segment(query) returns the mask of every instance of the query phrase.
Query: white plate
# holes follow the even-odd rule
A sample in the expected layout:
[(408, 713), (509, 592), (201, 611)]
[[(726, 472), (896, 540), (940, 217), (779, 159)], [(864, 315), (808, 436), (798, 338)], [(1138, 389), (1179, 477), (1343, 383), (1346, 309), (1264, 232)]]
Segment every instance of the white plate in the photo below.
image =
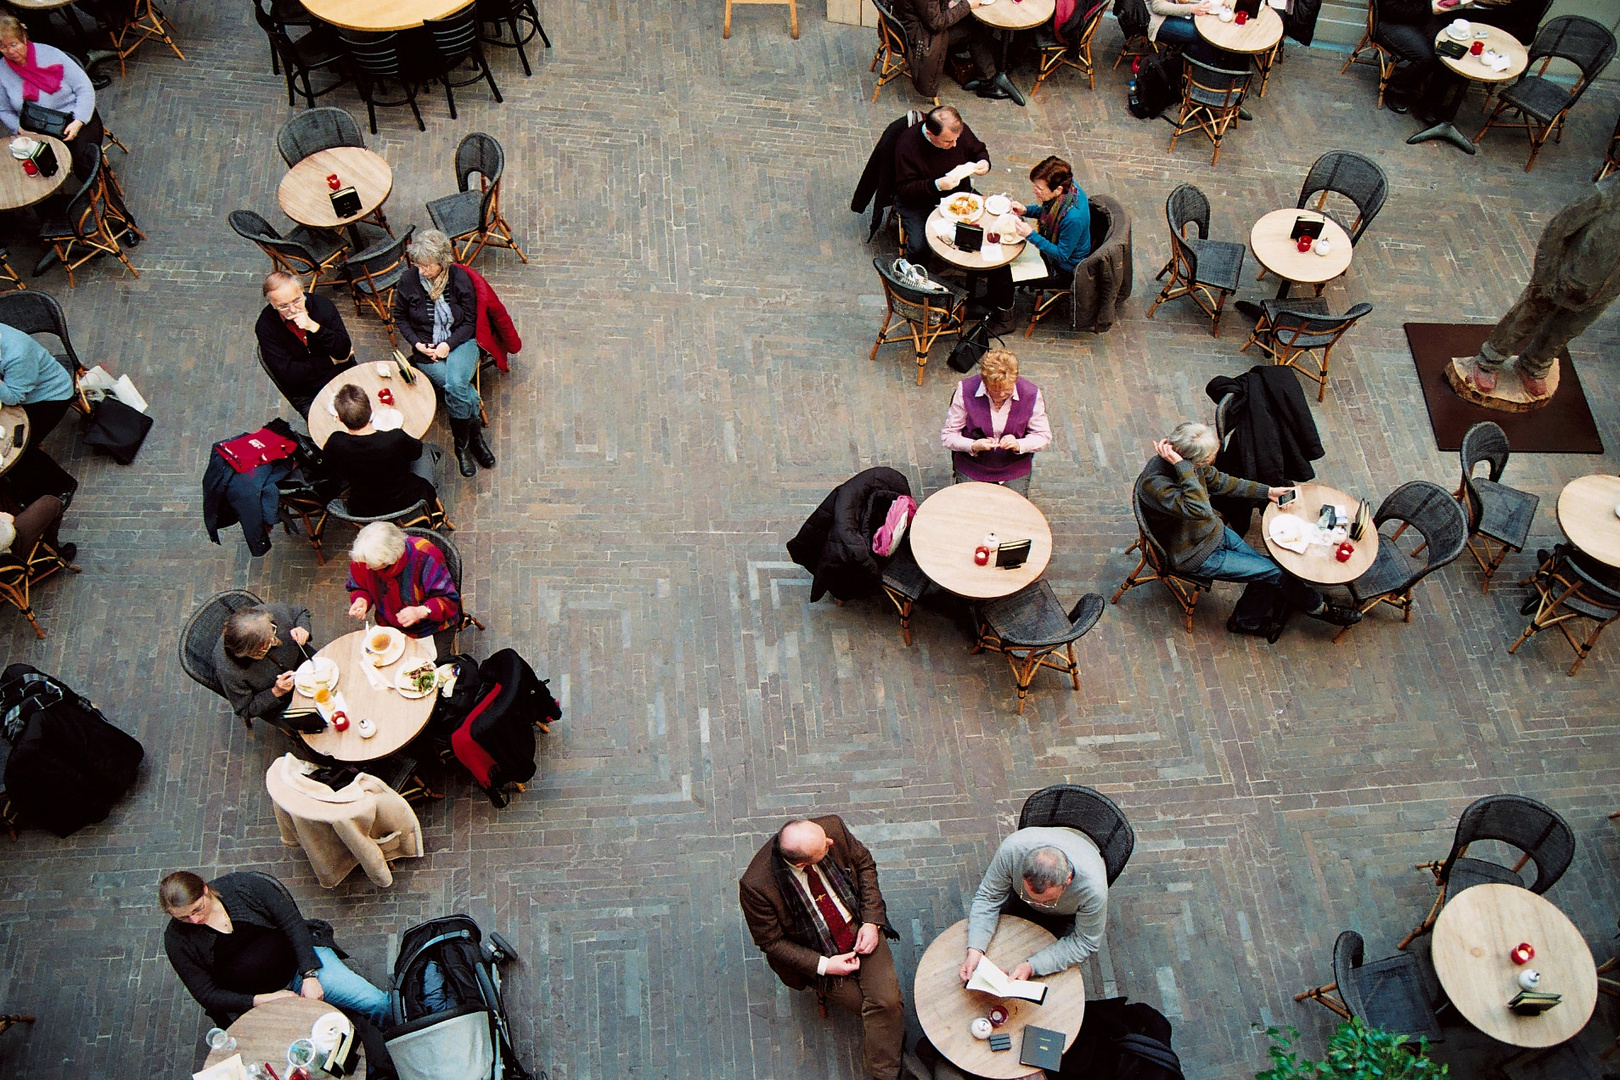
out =
[[(377, 668), (387, 667), (397, 661), (403, 653), (405, 646), (405, 635), (397, 628), (381, 626), (374, 626), (363, 638), (363, 647), (367, 661)], [(372, 638), (378, 634), (387, 634), (390, 639), (390, 645), (380, 654), (373, 653), (369, 647)]]
[(434, 683), (427, 691), (419, 691), (415, 689), (414, 682), (406, 677), (408, 671), (413, 671), (422, 665), (418, 664), (407, 668), (403, 668), (397, 673), (394, 683), (395, 688), (402, 697), (413, 700), (429, 696), (437, 689), (439, 681), (436, 668)]
[[(973, 223), (983, 214), (984, 204), (982, 197), (973, 193), (960, 193), (949, 197), (941, 201), (939, 209), (941, 215), (945, 220), (958, 223)], [(973, 209), (970, 213), (963, 215), (955, 214), (949, 209), (949, 205), (959, 199), (968, 199), (973, 201)]]
[(344, 1014), (338, 1011), (323, 1013), (313, 1024), (310, 1037), (315, 1046), (323, 1055), (336, 1048), (340, 1041), (352, 1028), (352, 1024)]
[(314, 665), (318, 664), (325, 673), (329, 688), (335, 688), (339, 680), (340, 669), (336, 662), (329, 657), (316, 657), (314, 661), (306, 660), (295, 670), (295, 689), (305, 697), (313, 697), (316, 669)]
[(372, 416), (372, 424), (377, 431), (389, 431), (401, 428), (403, 424), (403, 416), (399, 409), (384, 405), (374, 410)]
[(996, 217), (1006, 214), (1010, 211), (1010, 199), (1003, 195), (997, 195), (989, 196), (985, 201), (985, 210)]

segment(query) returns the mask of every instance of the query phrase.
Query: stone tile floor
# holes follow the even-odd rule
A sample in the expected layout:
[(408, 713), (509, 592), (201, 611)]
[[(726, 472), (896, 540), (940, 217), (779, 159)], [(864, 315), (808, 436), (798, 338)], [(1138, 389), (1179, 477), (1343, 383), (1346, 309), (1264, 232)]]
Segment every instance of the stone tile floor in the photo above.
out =
[[(70, 291), (58, 270), (33, 283), (63, 300), (81, 354), (135, 378), (159, 422), (133, 467), (88, 457), (69, 424), (48, 445), (84, 482), (67, 522), (85, 573), (40, 589), (44, 642), (7, 616), (5, 656), (63, 675), (147, 746), (143, 779), (107, 822), (62, 842), (33, 831), (0, 846), (0, 1004), (41, 1018), (0, 1038), (0, 1073), (31, 1078), (185, 1074), (199, 1063), (205, 1021), (164, 960), (153, 885), (170, 868), (273, 870), (380, 981), (403, 929), (460, 910), (521, 946), (508, 1000), (523, 1060), (558, 1077), (856, 1077), (859, 1025), (779, 986), (746, 936), (732, 884), (752, 852), (790, 814), (838, 811), (877, 853), (906, 981), (933, 935), (961, 917), (983, 866), (1029, 791), (1060, 780), (1096, 785), (1124, 805), (1139, 834), (1135, 856), (1113, 891), (1106, 949), (1085, 971), (1091, 992), (1145, 999), (1170, 1016), (1189, 1078), (1242, 1077), (1263, 1064), (1264, 1026), (1295, 1023), (1317, 1050), (1331, 1018), (1290, 998), (1327, 978), (1332, 939), (1351, 926), (1382, 956), (1427, 907), (1433, 891), (1412, 863), (1444, 854), (1459, 810), (1483, 793), (1524, 791), (1556, 806), (1579, 834), (1576, 863), (1552, 892), (1602, 958), (1612, 954), (1620, 781), (1614, 640), (1573, 679), (1556, 636), (1508, 654), (1530, 555), (1511, 557), (1488, 596), (1465, 559), (1423, 583), (1410, 625), (1378, 614), (1335, 647), (1325, 627), (1302, 620), (1274, 647), (1223, 632), (1237, 587), (1221, 587), (1186, 634), (1161, 592), (1135, 590), (1082, 642), (1083, 690), (1043, 674), (1022, 718), (1001, 660), (973, 655), (950, 621), (923, 614), (908, 650), (884, 601), (808, 605), (808, 581), (781, 546), (827, 489), (862, 467), (894, 465), (924, 494), (950, 480), (937, 435), (954, 378), (937, 351), (920, 390), (902, 348), (866, 360), (882, 308), (865, 229), (847, 201), (877, 133), (916, 97), (891, 86), (872, 104), (871, 30), (828, 25), (807, 9), (797, 43), (776, 8), (739, 9), (731, 41), (720, 39), (721, 4), (547, 6), (552, 48), (527, 80), (510, 52), (494, 56), (505, 105), (475, 86), (459, 94), (460, 121), (430, 92), (426, 134), (390, 110), (372, 143), (395, 167), (392, 222), (427, 224), (422, 201), (452, 189), (452, 148), (466, 130), (489, 130), (508, 151), (507, 210), (532, 261), (497, 252), (481, 259), (528, 341), (511, 374), (487, 386), (500, 469), (447, 484), (472, 607), (491, 627), (465, 640), (481, 655), (512, 644), (551, 680), (567, 708), (528, 793), (497, 813), (455, 777), (422, 822), (429, 850), (382, 893), (360, 877), (321, 891), (300, 852), (281, 848), (260, 776), (279, 748), (272, 732), (247, 732), (177, 667), (177, 629), (200, 599), (229, 586), (310, 605), (320, 637), (344, 631), (342, 571), (289, 538), (255, 561), (234, 532), (212, 547), (200, 526), (199, 482), (209, 444), (287, 411), (255, 366), (251, 332), (265, 260), (225, 225), (231, 209), (275, 213), (275, 129), (291, 114), (246, 5), (169, 3), (188, 60), (148, 44), (102, 97), (105, 118), (135, 152), (113, 159), (150, 240), (134, 253), (140, 280), (99, 263)], [(1049, 576), (1061, 597), (1112, 590), (1134, 563), (1128, 489), (1152, 440), (1181, 418), (1211, 416), (1203, 383), (1250, 366), (1235, 318), (1219, 340), (1186, 301), (1142, 319), (1166, 251), (1162, 199), (1182, 179), (1207, 191), (1218, 237), (1241, 239), (1260, 212), (1292, 203), (1308, 163), (1331, 146), (1367, 152), (1390, 172), (1392, 196), (1329, 302), (1376, 307), (1338, 354), (1321, 425), (1325, 480), (1373, 496), (1416, 476), (1454, 483), (1455, 456), (1436, 451), (1400, 327), (1405, 320), (1494, 320), (1517, 295), (1544, 221), (1585, 186), (1608, 138), (1617, 94), (1600, 86), (1527, 175), (1523, 136), (1494, 131), (1477, 157), (1403, 143), (1414, 122), (1376, 110), (1370, 73), (1338, 74), (1342, 55), (1294, 47), (1215, 169), (1197, 138), (1167, 154), (1168, 126), (1127, 116), (1123, 73), (1101, 65), (1095, 92), (1064, 74), (1024, 110), (945, 91), (987, 143), (1008, 191), (1048, 152), (1071, 158), (1086, 190), (1115, 194), (1135, 216), (1136, 292), (1129, 317), (1105, 337), (1047, 327), (1012, 344), (1049, 399), (1056, 439), (1040, 457), (1033, 491), (1057, 541)], [(1558, 538), (1552, 501), (1568, 478), (1617, 468), (1620, 313), (1610, 313), (1573, 348), (1608, 454), (1517, 456), (1507, 479), (1543, 497), (1530, 549)], [(1455, 1026), (1441, 1054), (1473, 1077), (1506, 1053)], [(1613, 1037), (1616, 1010), (1605, 999), (1584, 1037), (1595, 1047)], [(351, 319), (365, 356), (387, 341), (374, 320)], [(13, 222), (12, 260), (30, 265), (37, 251)], [(1097, 53), (1111, 62), (1120, 37), (1107, 23)], [(328, 100), (364, 115), (352, 90)]]

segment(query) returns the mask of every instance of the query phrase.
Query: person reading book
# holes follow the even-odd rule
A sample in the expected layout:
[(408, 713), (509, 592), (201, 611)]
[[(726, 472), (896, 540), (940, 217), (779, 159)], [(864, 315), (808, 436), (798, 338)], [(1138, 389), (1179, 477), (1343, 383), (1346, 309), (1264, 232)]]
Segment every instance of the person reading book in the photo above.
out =
[(972, 902), (968, 918), (968, 940), (965, 958), (959, 973), (964, 984), (972, 980), (1004, 912), (1027, 918), (1054, 933), (1059, 940), (1013, 967), (1007, 974), (1014, 982), (1059, 972), (1083, 961), (1099, 948), (1106, 921), (1107, 895), (1106, 868), (1095, 844), (1080, 831), (1059, 827), (1019, 829), (1002, 842), (990, 864)]

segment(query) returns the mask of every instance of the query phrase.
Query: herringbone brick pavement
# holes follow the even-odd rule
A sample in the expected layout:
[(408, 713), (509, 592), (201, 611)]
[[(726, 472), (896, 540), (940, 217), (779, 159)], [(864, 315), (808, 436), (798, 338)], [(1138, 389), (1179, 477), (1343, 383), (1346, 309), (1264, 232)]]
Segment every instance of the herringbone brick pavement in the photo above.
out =
[[(1083, 690), (1043, 674), (1022, 718), (1001, 660), (973, 655), (950, 620), (924, 613), (908, 650), (885, 602), (808, 605), (808, 580), (781, 547), (830, 486), (874, 463), (899, 467), (922, 494), (950, 480), (937, 435), (953, 381), (939, 349), (920, 390), (901, 348), (865, 359), (883, 310), (865, 226), (847, 202), (876, 134), (915, 97), (899, 85), (870, 100), (872, 31), (827, 24), (808, 8), (796, 43), (776, 9), (741, 9), (723, 42), (720, 3), (548, 5), (549, 50), (526, 80), (510, 52), (493, 55), (506, 104), (468, 87), (456, 123), (430, 92), (427, 133), (388, 110), (372, 143), (394, 166), (393, 223), (426, 225), (423, 201), (452, 189), (452, 147), (469, 130), (491, 131), (508, 151), (506, 208), (531, 263), (497, 251), (480, 259), (527, 339), (511, 374), (486, 383), (500, 468), (444, 484), (467, 567), (466, 596), (490, 629), (462, 640), (481, 655), (511, 644), (549, 678), (566, 707), (531, 789), (498, 814), (457, 779), (423, 817), (428, 856), (401, 864), (388, 892), (356, 878), (323, 892), (300, 852), (280, 847), (261, 775), (280, 747), (270, 731), (247, 732), (177, 667), (177, 629), (201, 598), (228, 586), (310, 604), (320, 638), (344, 631), (341, 559), (321, 568), (295, 537), (250, 560), (234, 530), (212, 547), (201, 530), (199, 485), (208, 445), (287, 411), (255, 366), (251, 332), (265, 260), (225, 225), (231, 209), (275, 213), (275, 129), (291, 115), (246, 4), (169, 3), (188, 61), (148, 45), (102, 97), (104, 115), (135, 152), (113, 159), (150, 240), (133, 253), (141, 279), (98, 264), (70, 291), (58, 271), (36, 282), (64, 303), (82, 356), (134, 377), (159, 420), (134, 466), (88, 457), (69, 424), (48, 445), (84, 482), (67, 524), (86, 572), (39, 590), (43, 643), (7, 616), (5, 655), (63, 675), (147, 746), (143, 779), (107, 822), (61, 842), (32, 831), (0, 851), (0, 1005), (41, 1019), (0, 1039), (0, 1073), (22, 1078), (184, 1074), (200, 1062), (204, 1019), (163, 959), (154, 884), (170, 868), (273, 870), (380, 981), (403, 929), (460, 910), (519, 944), (508, 1000), (522, 1057), (560, 1077), (856, 1077), (859, 1025), (782, 988), (745, 935), (733, 879), (786, 816), (838, 811), (877, 854), (906, 982), (932, 936), (961, 917), (987, 860), (1029, 791), (1059, 780), (1097, 785), (1127, 808), (1139, 846), (1113, 891), (1106, 948), (1085, 970), (1092, 995), (1129, 994), (1169, 1014), (1189, 1078), (1242, 1077), (1262, 1064), (1265, 1025), (1295, 1023), (1314, 1050), (1331, 1025), (1290, 996), (1327, 978), (1333, 936), (1354, 926), (1381, 956), (1427, 908), (1432, 889), (1410, 864), (1444, 854), (1458, 810), (1480, 794), (1520, 790), (1555, 805), (1579, 834), (1576, 864), (1552, 892), (1602, 958), (1612, 951), (1619, 794), (1614, 640), (1572, 679), (1556, 637), (1509, 655), (1529, 554), (1510, 558), (1487, 597), (1466, 559), (1425, 581), (1410, 625), (1376, 614), (1338, 645), (1306, 619), (1272, 647), (1223, 632), (1236, 587), (1218, 588), (1188, 635), (1152, 588), (1131, 592), (1082, 643)], [(1204, 145), (1126, 115), (1123, 73), (1101, 68), (1096, 92), (1060, 75), (1025, 110), (945, 91), (987, 143), (1008, 191), (1048, 152), (1068, 156), (1087, 191), (1115, 194), (1135, 216), (1136, 294), (1129, 317), (1103, 338), (1051, 326), (1011, 342), (1052, 408), (1054, 443), (1038, 460), (1034, 489), (1057, 544), (1048, 575), (1061, 597), (1113, 589), (1132, 566), (1128, 487), (1152, 441), (1182, 417), (1210, 417), (1204, 382), (1249, 367), (1235, 316), (1218, 341), (1185, 302), (1142, 319), (1166, 252), (1162, 200), (1184, 178), (1210, 195), (1218, 238), (1241, 239), (1260, 212), (1291, 203), (1309, 162), (1331, 146), (1361, 149), (1390, 172), (1392, 196), (1328, 300), (1376, 307), (1338, 353), (1322, 426), (1325, 480), (1373, 497), (1414, 476), (1452, 484), (1456, 459), (1435, 449), (1400, 327), (1405, 320), (1496, 319), (1525, 280), (1540, 227), (1586, 183), (1609, 133), (1616, 95), (1594, 90), (1529, 175), (1521, 136), (1494, 131), (1477, 157), (1402, 143), (1413, 122), (1375, 110), (1367, 72), (1338, 76), (1339, 57), (1295, 47), (1213, 169)], [(1608, 454), (1516, 456), (1507, 480), (1543, 497), (1530, 549), (1559, 537), (1551, 506), (1566, 479), (1617, 467), (1620, 315), (1609, 314), (1573, 348)], [(1442, 1053), (1473, 1077), (1504, 1052), (1452, 1028)], [(386, 342), (374, 320), (349, 319), (365, 356)], [(1614, 1034), (1608, 1000), (1585, 1035), (1595, 1046)], [(1097, 53), (1111, 61), (1120, 39), (1106, 23)], [(13, 262), (37, 254), (14, 224)], [(328, 100), (365, 115), (351, 90)]]

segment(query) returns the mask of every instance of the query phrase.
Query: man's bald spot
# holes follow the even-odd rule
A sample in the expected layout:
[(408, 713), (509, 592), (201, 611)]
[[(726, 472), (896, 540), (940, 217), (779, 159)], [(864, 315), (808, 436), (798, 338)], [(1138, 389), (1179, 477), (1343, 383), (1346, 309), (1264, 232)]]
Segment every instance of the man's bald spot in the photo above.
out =
[(791, 861), (802, 861), (818, 857), (823, 854), (827, 838), (824, 829), (815, 822), (807, 819), (798, 819), (785, 824), (778, 834), (778, 846), (784, 857)]

